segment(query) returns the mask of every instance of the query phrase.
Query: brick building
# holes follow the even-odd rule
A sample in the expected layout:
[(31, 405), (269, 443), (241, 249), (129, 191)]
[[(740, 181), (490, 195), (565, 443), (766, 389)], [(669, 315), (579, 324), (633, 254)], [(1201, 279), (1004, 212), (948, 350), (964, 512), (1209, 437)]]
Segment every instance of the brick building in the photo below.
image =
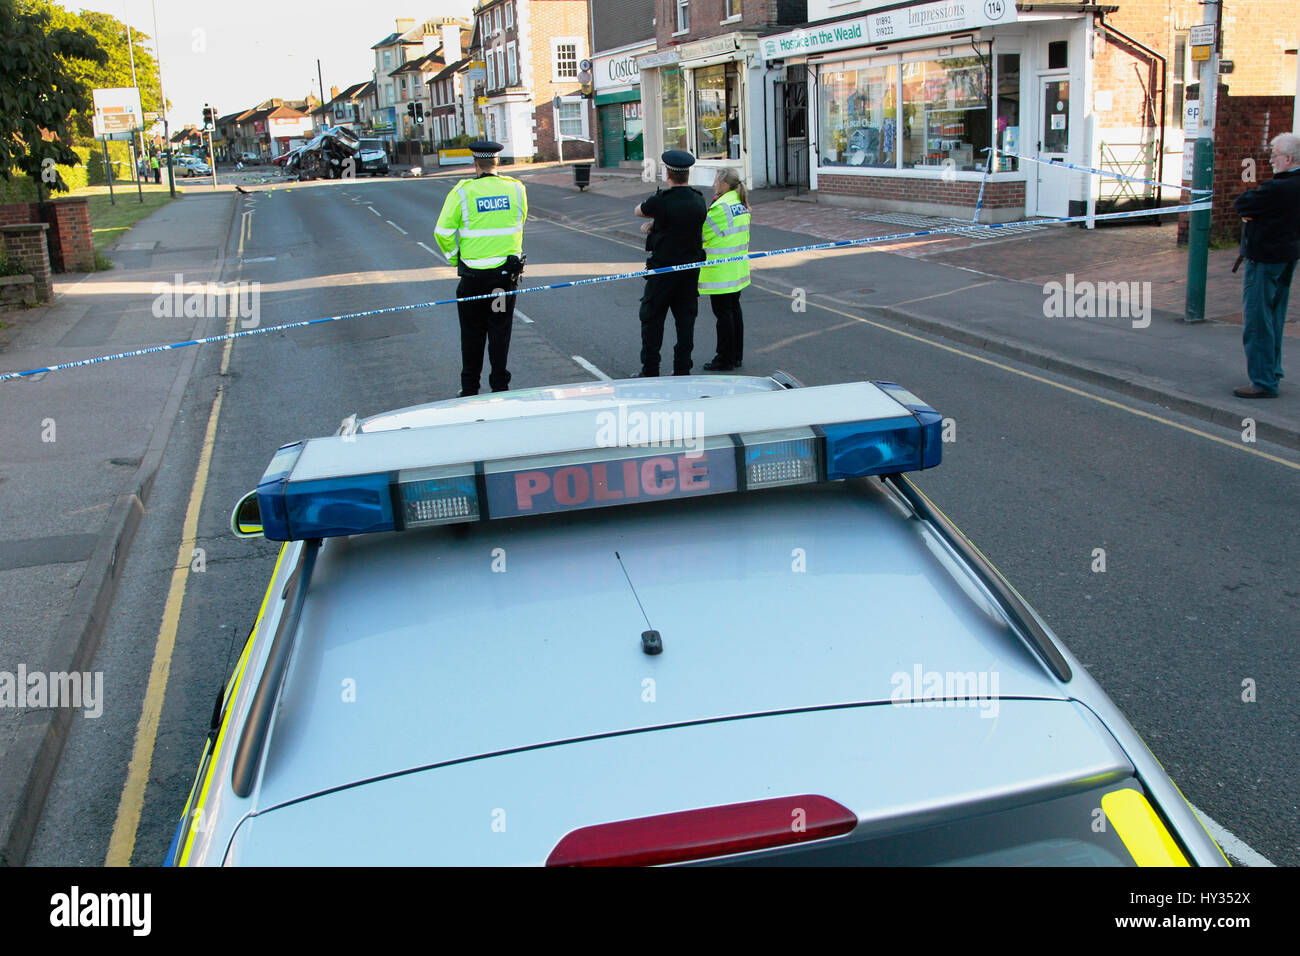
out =
[(737, 169), (749, 188), (773, 183), (774, 124), (770, 91), (772, 76), (759, 54), (759, 36), (804, 22), (811, 4), (805, 0), (654, 0), (656, 51), (638, 58), (645, 115), (645, 155), (657, 158), (664, 149), (687, 148), (698, 158), (690, 180), (697, 185), (711, 185), (717, 168), (725, 166)]
[(599, 163), (606, 167), (616, 167), (623, 163), (638, 164), (644, 157), (644, 108), (638, 57), (653, 53), (655, 48), (655, 0), (591, 0), (590, 10), (593, 45), (593, 86)]
[[(1183, 179), (1183, 109), (1196, 80), (1189, 29), (1204, 16), (1196, 0), (1120, 0), (1114, 3), (955, 3), (938, 0), (808, 0), (808, 23), (784, 33), (770, 32), (759, 41), (775, 112), (770, 154), (785, 167), (776, 182), (802, 181), (798, 155), (810, 155), (806, 182), (820, 199), (895, 211), (970, 218), (984, 184), (981, 218), (1001, 222), (1029, 215), (1066, 216), (1128, 204), (1149, 204), (1162, 196), (1158, 187), (1068, 169), (1066, 163), (1178, 185)], [(1234, 95), (1295, 96), (1299, 11), (1294, 0), (1224, 0), (1221, 56), (1233, 65), (1223, 77)], [(806, 129), (795, 105), (807, 100)], [(986, 181), (985, 164), (991, 150), (994, 160)], [(1177, 198), (1177, 187), (1164, 191), (1164, 199)]]
[(588, 0), (488, 0), (474, 8), (477, 49), (471, 51), (471, 57), (484, 63), (485, 76), (481, 91), (482, 135), (503, 145), (502, 161), (556, 160), (561, 152), (556, 129), (564, 136), (563, 151), (564, 159), (593, 158), (591, 103), (580, 93), (579, 65), (590, 57)]

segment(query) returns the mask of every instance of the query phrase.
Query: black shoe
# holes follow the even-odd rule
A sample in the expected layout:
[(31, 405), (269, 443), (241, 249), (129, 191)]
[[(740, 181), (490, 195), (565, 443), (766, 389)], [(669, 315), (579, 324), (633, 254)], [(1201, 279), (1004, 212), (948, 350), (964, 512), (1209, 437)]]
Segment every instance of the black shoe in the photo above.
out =
[(718, 372), (726, 372), (735, 370), (740, 365), (733, 365), (723, 362), (719, 359), (715, 358), (702, 366), (705, 371)]
[(636, 378), (655, 378), (660, 377), (660, 373), (657, 370), (653, 371), (642, 370), (631, 377)]
[(458, 392), (458, 397), (466, 397), (473, 396), (478, 394), (478, 390), (470, 391), (463, 389)]
[(1259, 389), (1252, 385), (1243, 387), (1235, 388), (1233, 394), (1240, 398), (1252, 399), (1267, 398), (1276, 398), (1278, 394), (1276, 391), (1272, 392)]

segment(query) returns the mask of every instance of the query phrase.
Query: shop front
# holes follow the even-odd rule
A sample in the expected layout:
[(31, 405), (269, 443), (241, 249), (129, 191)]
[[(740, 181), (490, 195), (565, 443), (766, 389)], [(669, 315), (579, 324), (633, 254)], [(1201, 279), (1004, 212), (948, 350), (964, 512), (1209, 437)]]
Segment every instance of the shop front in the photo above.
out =
[[(1050, 11), (1026, 12), (1012, 3), (920, 2), (761, 38), (761, 54), (777, 79), (796, 71), (807, 78), (810, 128), (810, 186), (821, 199), (885, 211), (971, 219), (978, 205), (981, 221), (1011, 221), (1027, 215), (1062, 216), (1083, 212), (1093, 190), (1086, 176), (1064, 169), (1063, 162), (1090, 166), (1091, 146), (1086, 133), (1094, 14), (1088, 5), (1053, 4)], [(1042, 162), (1020, 160), (1017, 153)]]
[(696, 158), (691, 180), (694, 185), (710, 186), (719, 167), (735, 168), (749, 188), (768, 185), (765, 175), (765, 122), (762, 98), (764, 72), (755, 36), (734, 33), (696, 41), (638, 58), (645, 115), (646, 155), (655, 156), (668, 149), (688, 149)]
[(640, 73), (636, 58), (654, 49), (652, 44), (638, 44), (599, 54), (594, 58), (593, 79), (600, 148), (600, 164), (604, 167), (616, 167), (625, 162), (640, 162), (644, 157), (644, 120), (641, 96)]

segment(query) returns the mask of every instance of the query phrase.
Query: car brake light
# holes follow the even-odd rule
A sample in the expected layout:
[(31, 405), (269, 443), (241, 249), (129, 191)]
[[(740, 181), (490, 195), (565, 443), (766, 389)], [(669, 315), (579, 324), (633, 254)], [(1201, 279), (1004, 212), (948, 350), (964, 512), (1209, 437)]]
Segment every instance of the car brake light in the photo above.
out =
[(858, 817), (841, 804), (820, 795), (800, 795), (670, 813), (586, 827), (567, 833), (548, 856), (546, 866), (637, 866), (666, 864), (730, 855), (838, 836), (853, 830)]

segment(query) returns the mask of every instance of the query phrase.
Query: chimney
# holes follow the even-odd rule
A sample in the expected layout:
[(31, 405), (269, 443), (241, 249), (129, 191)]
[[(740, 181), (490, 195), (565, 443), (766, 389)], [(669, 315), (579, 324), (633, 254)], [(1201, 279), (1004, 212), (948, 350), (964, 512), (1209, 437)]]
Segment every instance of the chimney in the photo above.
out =
[(339, 94), (339, 90), (336, 85), (332, 85), (330, 89), (331, 99), (336, 99)]
[(461, 59), (462, 55), (460, 41), (460, 26), (455, 23), (442, 23), (440, 28), (444, 58), (444, 62), (449, 65)]
[(399, 35), (404, 34), (414, 28), (416, 20), (412, 18), (410, 19), (398, 19), (395, 21), (396, 25), (396, 31)]

